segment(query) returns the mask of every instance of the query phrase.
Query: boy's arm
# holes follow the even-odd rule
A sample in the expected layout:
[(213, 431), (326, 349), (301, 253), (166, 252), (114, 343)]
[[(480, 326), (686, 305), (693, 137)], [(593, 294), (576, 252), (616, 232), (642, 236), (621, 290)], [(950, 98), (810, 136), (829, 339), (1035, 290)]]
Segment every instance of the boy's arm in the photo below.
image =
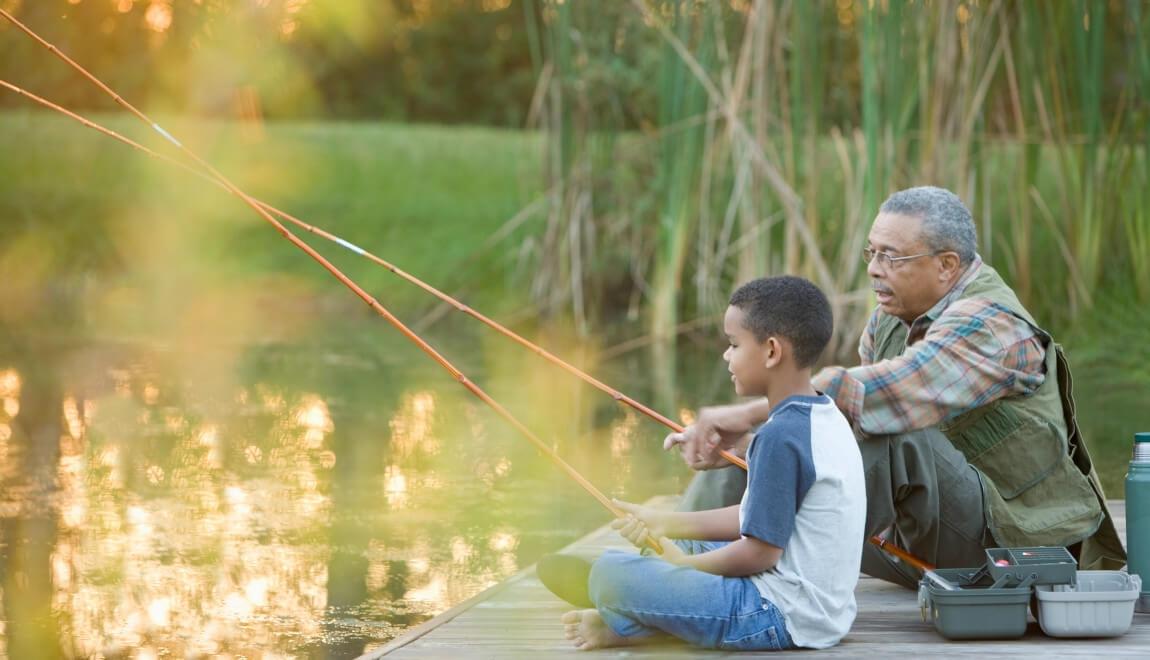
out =
[[(613, 522), (612, 526), (637, 547), (643, 547), (651, 536), (658, 538), (663, 551), (661, 558), (669, 562), (728, 577), (742, 577), (770, 569), (777, 563), (783, 552), (781, 548), (755, 538), (739, 534), (738, 506), (700, 512), (663, 512), (623, 502), (615, 501), (618, 506), (632, 514)], [(730, 544), (716, 550), (694, 555), (687, 555), (665, 535), (669, 532), (676, 538), (692, 538), (708, 540), (733, 540)]]
[(675, 549), (670, 552), (664, 551), (664, 560), (713, 574), (729, 577), (744, 577), (765, 571), (774, 567), (781, 557), (784, 549), (751, 537), (744, 537), (718, 549), (695, 555), (686, 555), (668, 540), (662, 543), (665, 549), (669, 543)]
[(615, 500), (616, 506), (630, 514), (627, 518), (618, 519), (612, 523), (612, 527), (640, 547), (643, 545), (642, 535), (635, 531), (642, 525), (643, 531), (657, 537), (664, 536), (686, 539), (718, 541), (732, 541), (740, 538), (739, 525), (739, 505), (734, 505), (719, 509), (694, 512), (684, 512), (664, 511)]

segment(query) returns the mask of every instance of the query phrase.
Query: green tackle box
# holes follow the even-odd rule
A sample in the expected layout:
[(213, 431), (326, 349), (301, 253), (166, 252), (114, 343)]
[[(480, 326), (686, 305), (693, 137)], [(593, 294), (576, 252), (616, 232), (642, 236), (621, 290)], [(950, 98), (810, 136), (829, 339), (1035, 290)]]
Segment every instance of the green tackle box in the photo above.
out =
[(1032, 576), (1031, 585), (1075, 585), (1077, 572), (1077, 562), (1066, 548), (1057, 546), (1044, 546), (1042, 547), (990, 548), (986, 550), (987, 560), (986, 569), (996, 582), (1009, 583), (1019, 583)]
[(1027, 616), (1032, 593), (1030, 580), (1026, 579), (1012, 586), (995, 586), (995, 581), (984, 568), (960, 568), (956, 569), (936, 569), (934, 573), (958, 589), (948, 590), (925, 578), (920, 582), (919, 601), (924, 616), (930, 619), (939, 634), (949, 639), (1011, 639), (1021, 637), (1027, 630)]

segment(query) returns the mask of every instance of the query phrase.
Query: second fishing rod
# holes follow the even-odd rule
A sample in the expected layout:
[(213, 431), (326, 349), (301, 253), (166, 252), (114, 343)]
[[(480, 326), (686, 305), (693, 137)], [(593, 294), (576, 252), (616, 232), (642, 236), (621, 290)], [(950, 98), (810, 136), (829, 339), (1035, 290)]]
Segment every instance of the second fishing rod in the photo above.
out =
[[(631, 408), (677, 433), (682, 433), (686, 427), (599, 380), (487, 316), (380, 257), (353, 243), (255, 198), (248, 198), (263, 209), (311, 233), (336, 244), (382, 267), (402, 279), (416, 286), (463, 313), (476, 319), (511, 340)], [(236, 194), (215, 177), (170, 157), (159, 153), (93, 121), (83, 117), (7, 81), (0, 80), (0, 85), (43, 106), (65, 115), (83, 124), (145, 153), (152, 157), (183, 169), (223, 188), (232, 194)], [(720, 455), (729, 462), (745, 470), (747, 466), (744, 459), (726, 450), (719, 450)]]
[[(130, 146), (152, 157), (182, 169), (227, 190), (221, 182), (195, 168), (163, 154), (154, 151), (116, 132), (6, 81), (0, 79), (0, 86), (22, 95), (37, 103)], [(400, 276), (418, 283), (417, 279), (409, 275), (337, 236), (302, 221), (259, 200), (253, 200), (265, 209), (292, 222), (310, 232), (321, 236), (382, 264)], [(932, 571), (932, 566), (878, 536), (868, 539), (871, 543), (925, 573)], [(427, 285), (422, 285), (424, 289), (453, 301), (450, 297)], [(528, 341), (495, 324), (520, 342), (533, 347)], [(542, 349), (538, 349), (538, 353), (562, 364), (567, 365)], [(662, 417), (652, 412), (651, 416), (657, 420)], [(677, 426), (670, 422), (665, 422), (671, 429)], [(474, 311), (477, 318), (487, 319)], [(572, 367), (576, 374), (583, 373)]]
[[(439, 352), (411, 330), (373, 297), (273, 217), (263, 206), (240, 189), (226, 177), (140, 111), (125, 100), (92, 74), (64, 54), (6, 11), (0, 8), (0, 17), (5, 18), (70, 65), (111, 96), (122, 106), (162, 135), (213, 177), (220, 184), (254, 210), (286, 239), (313, 259), (372, 308), (376, 312), (446, 370), (463, 386), (492, 409), (519, 432), (558, 467), (616, 517), (622, 518), (628, 515), (564, 460), (549, 446), (528, 429), (505, 408), (469, 379)], [(662, 547), (658, 540), (647, 534), (646, 544), (658, 554), (662, 554)]]

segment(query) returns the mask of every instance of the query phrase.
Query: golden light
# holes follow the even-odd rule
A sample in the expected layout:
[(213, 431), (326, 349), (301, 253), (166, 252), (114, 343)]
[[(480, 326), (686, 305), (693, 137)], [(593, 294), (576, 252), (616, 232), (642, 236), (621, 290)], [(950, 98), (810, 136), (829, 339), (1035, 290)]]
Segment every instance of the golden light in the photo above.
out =
[(218, 428), (213, 425), (208, 425), (201, 428), (197, 435), (197, 439), (200, 444), (207, 447), (216, 447), (218, 444)]
[(153, 485), (158, 485), (164, 480), (165, 472), (161, 466), (154, 464), (147, 468), (146, 475), (147, 480)]
[(454, 537), (451, 542), (452, 561), (457, 564), (465, 563), (470, 559), (473, 554), (473, 549), (462, 537)]
[(152, 625), (162, 627), (168, 627), (171, 623), (171, 615), (172, 603), (170, 598), (160, 598), (151, 602), (147, 608), (148, 618)]
[(322, 446), (325, 435), (323, 430), (315, 428), (309, 428), (304, 435), (304, 447), (310, 449), (317, 449)]
[(277, 412), (283, 409), (286, 402), (282, 395), (267, 393), (262, 396), (262, 400), (265, 410), (272, 412)]
[(187, 419), (180, 415), (174, 414), (168, 414), (165, 419), (165, 425), (168, 430), (174, 433), (181, 433), (187, 428), (188, 424)]
[(389, 423), (392, 433), (392, 445), (397, 454), (402, 457), (410, 456), (418, 449), (425, 454), (432, 455), (438, 452), (439, 447), (432, 433), (436, 404), (435, 394), (429, 391), (422, 391), (406, 396), (398, 412)]
[(330, 451), (325, 451), (320, 453), (319, 458), (319, 462), (320, 466), (326, 469), (331, 469), (337, 463), (337, 458), (334, 452)]
[(306, 5), (309, 0), (286, 0), (283, 8), (285, 17), (281, 24), (280, 29), (281, 36), (285, 37), (289, 37), (296, 32), (300, 25), (300, 21), (293, 17), (300, 12)]
[(405, 598), (412, 601), (429, 603), (440, 605), (448, 602), (448, 594), (446, 581), (444, 577), (436, 575), (426, 585), (420, 588), (410, 590), (405, 594)]
[(13, 397), (4, 398), (3, 409), (9, 418), (14, 418), (19, 414), (20, 406), (19, 400)]
[(146, 404), (151, 405), (155, 405), (159, 397), (159, 389), (155, 384), (147, 383), (143, 389), (143, 399)]
[(252, 605), (241, 593), (233, 592), (226, 597), (224, 603), (224, 607), (227, 614), (232, 617), (239, 618), (245, 618), (251, 616), (253, 609)]
[(407, 479), (398, 466), (393, 465), (385, 468), (384, 475), (384, 491), (385, 497), (389, 505), (394, 508), (403, 508), (407, 503), (408, 498), (407, 487)]
[(145, 22), (150, 29), (158, 33), (164, 32), (171, 26), (172, 20), (172, 10), (170, 6), (162, 0), (153, 0), (145, 12)]
[(634, 433), (638, 422), (637, 416), (629, 413), (623, 421), (613, 426), (611, 433), (610, 451), (613, 458), (619, 459), (629, 454), (632, 449)]
[(230, 505), (237, 508), (246, 505), (248, 497), (246, 492), (241, 487), (235, 486), (230, 486), (225, 489), (225, 498)]
[(118, 465), (119, 459), (119, 448), (115, 446), (108, 446), (100, 453), (100, 463), (106, 467), (114, 468)]
[(504, 477), (508, 475), (512, 465), (509, 459), (503, 456), (497, 463), (494, 469), (495, 476)]
[(248, 601), (257, 606), (262, 607), (268, 605), (268, 600), (269, 582), (267, 578), (257, 578), (247, 583), (244, 588), (244, 594)]
[(55, 585), (59, 588), (67, 588), (71, 583), (73, 574), (71, 565), (65, 556), (61, 553), (53, 554), (52, 561), (52, 572)]
[(262, 458), (262, 451), (258, 446), (250, 445), (244, 449), (245, 460), (250, 464), (257, 464)]
[(64, 526), (74, 528), (79, 527), (83, 524), (85, 519), (86, 509), (84, 505), (79, 503), (75, 503), (64, 508), (61, 515)]
[(497, 532), (492, 535), (489, 541), (489, 547), (495, 551), (506, 552), (513, 550), (518, 544), (518, 539), (515, 535), (505, 532)]
[(309, 394), (295, 411), (294, 418), (297, 424), (308, 429), (326, 432), (330, 432), (336, 427), (331, 421), (331, 415), (328, 411), (328, 405), (324, 403), (322, 398)]
[(134, 0), (117, 0), (116, 9), (121, 13), (127, 13), (131, 11), (134, 4)]
[(127, 514), (128, 522), (133, 525), (138, 526), (147, 524), (149, 517), (148, 511), (139, 506), (131, 506), (127, 508)]
[(18, 397), (20, 393), (22, 381), (17, 371), (13, 369), (0, 371), (0, 397)]
[(66, 423), (68, 427), (68, 431), (72, 438), (78, 439), (82, 436), (84, 428), (84, 422), (80, 413), (79, 406), (75, 398), (69, 397), (64, 401), (63, 410)]
[(694, 423), (696, 418), (693, 411), (687, 408), (683, 408), (679, 410), (679, 415), (681, 422), (685, 425), (690, 425)]
[[(152, 535), (154, 528), (150, 523), (150, 514), (140, 506), (133, 506), (128, 508), (128, 522), (134, 527), (131, 531), (135, 536), (146, 537)], [(140, 545), (135, 545), (136, 549), (142, 549)]]

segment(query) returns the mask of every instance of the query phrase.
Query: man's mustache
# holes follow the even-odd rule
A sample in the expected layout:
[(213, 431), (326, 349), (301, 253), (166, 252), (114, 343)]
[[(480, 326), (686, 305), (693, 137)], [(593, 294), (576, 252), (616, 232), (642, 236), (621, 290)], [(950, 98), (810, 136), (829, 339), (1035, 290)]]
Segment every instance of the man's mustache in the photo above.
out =
[(887, 294), (893, 294), (893, 291), (887, 287), (882, 285), (877, 282), (872, 282), (872, 288), (875, 292)]

